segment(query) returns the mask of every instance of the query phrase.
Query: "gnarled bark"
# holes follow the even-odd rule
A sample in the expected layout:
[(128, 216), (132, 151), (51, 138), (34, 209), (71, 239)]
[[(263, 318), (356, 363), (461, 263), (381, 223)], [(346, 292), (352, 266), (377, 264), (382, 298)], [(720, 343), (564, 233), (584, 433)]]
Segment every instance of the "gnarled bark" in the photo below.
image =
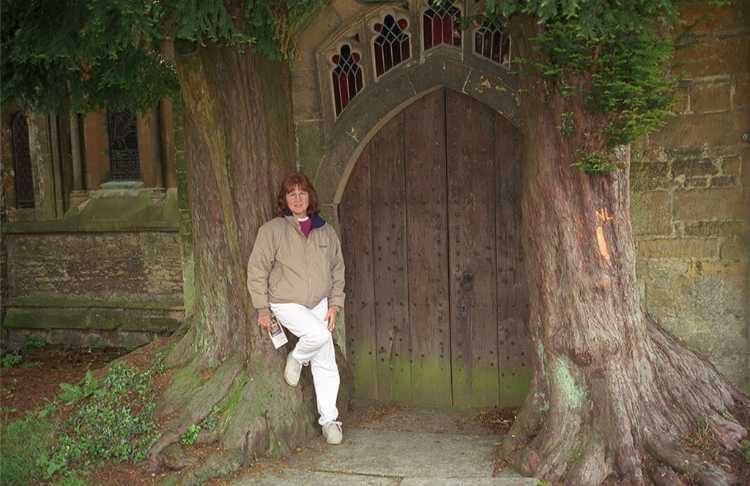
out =
[[(289, 388), (282, 379), (285, 353), (274, 349), (267, 335), (259, 330), (246, 288), (245, 268), (259, 227), (274, 215), (274, 192), (286, 172), (294, 168), (289, 65), (264, 59), (247, 49), (242, 53), (232, 48), (178, 44), (176, 60), (182, 91), (185, 151), (187, 159), (195, 268), (196, 301), (189, 329), (167, 357), (166, 363), (174, 367), (174, 376), (156, 410), (166, 424), (160, 439), (149, 453), (152, 470), (187, 466), (171, 446), (192, 426), (211, 414), (216, 417), (217, 428), (198, 435), (200, 441), (218, 442), (227, 450), (225, 459), (217, 458), (216, 474), (225, 474), (228, 467), (237, 468), (262, 455), (285, 452), (310, 436), (315, 423), (314, 404), (308, 395), (311, 387)], [(205, 480), (214, 469), (204, 467), (199, 473), (185, 475), (180, 482), (190, 484), (198, 475)]]
[[(731, 411), (750, 405), (747, 397), (720, 375), (708, 361), (687, 349), (643, 312), (636, 283), (636, 257), (629, 215), (629, 157), (626, 149), (617, 152), (623, 169), (610, 175), (588, 176), (571, 165), (580, 153), (604, 148), (605, 142), (599, 138), (605, 120), (585, 112), (581, 95), (564, 97), (548, 90), (541, 80), (526, 72), (522, 84), (527, 91), (520, 101), (527, 143), (523, 169), (523, 227), (530, 292), (530, 332), (534, 348), (534, 375), (529, 396), (503, 448), (514, 464), (523, 472), (558, 483), (580, 486), (598, 485), (608, 478), (635, 485), (651, 483), (646, 464), (656, 464), (653, 481), (660, 482), (674, 471), (689, 473), (703, 484), (733, 484), (732, 476), (714, 464), (705, 464), (682, 451), (676, 442), (706, 422), (726, 450), (736, 449), (747, 431), (732, 418)], [(540, 54), (531, 50), (528, 40), (540, 27), (527, 19), (520, 19), (513, 25), (516, 51), (522, 57), (532, 58)], [(575, 120), (575, 132), (566, 137), (560, 127), (564, 113)], [(584, 78), (573, 81), (584, 86)]]

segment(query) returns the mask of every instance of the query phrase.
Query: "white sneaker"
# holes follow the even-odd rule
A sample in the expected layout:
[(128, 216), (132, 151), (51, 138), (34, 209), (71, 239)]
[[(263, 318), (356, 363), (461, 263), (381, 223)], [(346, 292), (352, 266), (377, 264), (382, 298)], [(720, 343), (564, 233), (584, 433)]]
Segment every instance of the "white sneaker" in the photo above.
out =
[(297, 386), (299, 381), (302, 368), (302, 364), (298, 361), (292, 356), (292, 352), (289, 352), (287, 357), (286, 364), (284, 372), (284, 378), (287, 383), (288, 384), (293, 387)]
[(342, 423), (337, 421), (332, 421), (323, 425), (322, 428), (323, 435), (325, 438), (328, 444), (332, 444), (334, 445), (341, 444), (343, 439)]

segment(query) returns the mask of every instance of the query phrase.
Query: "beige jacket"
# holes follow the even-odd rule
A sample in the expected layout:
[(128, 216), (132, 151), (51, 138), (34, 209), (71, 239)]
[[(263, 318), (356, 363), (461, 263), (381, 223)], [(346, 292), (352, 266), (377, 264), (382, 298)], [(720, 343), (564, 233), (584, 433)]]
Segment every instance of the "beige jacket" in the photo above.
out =
[(247, 286), (254, 306), (260, 314), (269, 314), (269, 303), (296, 303), (311, 308), (317, 305), (323, 298), (327, 297), (329, 307), (343, 308), (345, 296), (344, 292), (345, 268), (339, 239), (334, 229), (318, 216), (313, 214), (313, 228), (307, 239), (301, 231), (298, 222), (293, 216), (277, 217), (266, 223), (259, 229), (253, 250), (247, 264)]

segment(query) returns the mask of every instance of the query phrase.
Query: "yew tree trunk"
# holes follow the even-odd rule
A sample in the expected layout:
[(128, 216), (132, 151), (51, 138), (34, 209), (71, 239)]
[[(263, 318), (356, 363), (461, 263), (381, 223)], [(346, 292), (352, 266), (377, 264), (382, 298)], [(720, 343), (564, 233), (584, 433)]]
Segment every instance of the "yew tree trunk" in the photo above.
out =
[[(273, 216), (274, 193), (285, 173), (294, 169), (294, 141), (291, 110), (290, 75), (287, 63), (269, 61), (247, 49), (243, 53), (231, 48), (177, 43), (176, 60), (181, 87), (184, 141), (193, 232), (196, 296), (188, 331), (175, 345), (167, 357), (167, 365), (176, 370), (156, 413), (168, 420), (161, 439), (151, 450), (150, 459), (154, 470), (166, 467), (178, 469), (188, 465), (173, 449), (184, 432), (210, 414), (219, 419), (215, 429), (202, 428), (198, 442), (219, 442), (226, 452), (215, 474), (223, 474), (247, 463), (257, 456), (286, 451), (308, 437), (314, 423), (312, 411), (300, 388), (289, 388), (281, 379), (285, 353), (274, 350), (267, 335), (258, 328), (246, 287), (246, 265), (259, 227)], [(214, 474), (204, 471), (195, 474), (198, 482)]]
[[(552, 482), (578, 486), (602, 484), (607, 478), (617, 484), (680, 484), (675, 471), (687, 475), (704, 484), (732, 484), (732, 476), (714, 464), (707, 464), (685, 452), (678, 440), (706, 425), (725, 451), (736, 449), (747, 432), (731, 415), (750, 404), (747, 397), (731, 384), (705, 359), (685, 348), (643, 311), (636, 283), (636, 256), (629, 215), (629, 158), (626, 148), (615, 152), (623, 168), (612, 174), (590, 176), (571, 166), (580, 151), (602, 149), (606, 144), (598, 136), (605, 121), (585, 111), (581, 96), (560, 97), (532, 73), (524, 73), (521, 85), (529, 89), (520, 99), (526, 143), (523, 168), (523, 230), (530, 295), (530, 334), (532, 339), (534, 375), (529, 395), (503, 447), (511, 462), (523, 472)], [(520, 58), (538, 56), (526, 40), (538, 33), (539, 25), (523, 19), (512, 25), (516, 50)], [(575, 131), (566, 137), (560, 127), (563, 113), (573, 113)]]

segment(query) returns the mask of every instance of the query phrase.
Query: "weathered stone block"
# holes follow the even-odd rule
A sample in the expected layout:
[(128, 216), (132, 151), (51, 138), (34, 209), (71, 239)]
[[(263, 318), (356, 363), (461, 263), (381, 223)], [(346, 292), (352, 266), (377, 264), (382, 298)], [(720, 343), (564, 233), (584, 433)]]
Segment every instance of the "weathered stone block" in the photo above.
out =
[(667, 239), (639, 240), (637, 243), (638, 256), (642, 258), (668, 258), (672, 259), (691, 258), (714, 258), (718, 257), (718, 243), (716, 239), (686, 238), (684, 239)]
[(747, 234), (748, 228), (746, 223), (735, 221), (702, 221), (684, 225), (684, 234), (687, 236), (700, 236), (704, 237), (715, 236), (727, 237), (731, 236)]
[(720, 252), (720, 259), (728, 261), (746, 261), (750, 260), (750, 239), (746, 236), (737, 236), (728, 238), (721, 243)]
[(713, 363), (736, 383), (744, 386), (748, 380), (746, 363), (748, 342), (747, 329), (747, 264), (699, 261), (692, 262), (686, 266), (680, 267), (683, 262), (678, 262), (674, 267), (664, 267), (658, 282), (654, 277), (651, 261), (649, 265), (649, 274), (643, 276), (646, 281), (647, 308), (663, 325), (682, 339), (692, 348), (706, 354)]
[(705, 188), (709, 187), (709, 177), (688, 177), (684, 179), (684, 187), (689, 188)]
[(679, 4), (680, 20), (677, 30), (678, 33), (686, 31), (696, 34), (723, 32), (732, 32), (742, 29), (746, 29), (750, 23), (750, 4), (746, 2), (734, 2), (730, 5), (718, 6), (704, 1), (699, 2), (684, 2)]
[(713, 145), (736, 145), (740, 141), (743, 130), (747, 130), (747, 114), (740, 112), (728, 112), (705, 114), (694, 114), (675, 117), (670, 123), (661, 130), (651, 136), (653, 142), (663, 146), (679, 149), (689, 148), (705, 143), (709, 143)]
[(730, 101), (730, 90), (731, 86), (729, 81), (715, 83), (699, 83), (693, 84), (690, 90), (690, 107), (692, 112), (697, 113), (709, 113), (726, 111), (731, 108)]
[(312, 118), (321, 118), (320, 93), (318, 88), (316, 71), (311, 69), (307, 70), (295, 69), (292, 75), (292, 91), (294, 111), (294, 116), (296, 120), (308, 120)]
[(722, 159), (721, 164), (723, 174), (738, 177), (740, 176), (741, 158), (735, 155), (733, 156), (727, 156)]
[(750, 35), (746, 33), (721, 38), (713, 37), (706, 37), (678, 47), (675, 51), (673, 65), (673, 70), (679, 77), (688, 78), (697, 78), (710, 76), (725, 75), (733, 73), (747, 73), (750, 69), (750, 65), (747, 61), (747, 52), (750, 52)]
[(710, 186), (719, 188), (737, 186), (739, 182), (735, 176), (729, 176), (723, 175), (725, 176), (715, 176), (710, 179)]
[(716, 189), (681, 191), (675, 193), (673, 202), (675, 219), (683, 221), (694, 221), (724, 219), (742, 220), (747, 218), (748, 209), (747, 203), (744, 199), (742, 191), (738, 189)]
[(738, 76), (736, 80), (732, 103), (734, 109), (743, 109), (750, 106), (750, 75), (746, 75), (742, 76)]
[(313, 180), (325, 155), (325, 145), (322, 122), (316, 121), (314, 122), (305, 122), (296, 124), (296, 129), (298, 145), (298, 160), (307, 175)]
[(651, 192), (632, 192), (630, 203), (631, 222), (634, 234), (637, 235), (668, 235), (672, 233), (671, 208), (671, 197), (669, 193), (665, 191), (655, 191)]
[(674, 185), (669, 173), (669, 165), (665, 163), (653, 162), (647, 162), (645, 163), (632, 163), (630, 168), (631, 180), (631, 190), (639, 192), (646, 191), (650, 191), (656, 189), (668, 189)]

